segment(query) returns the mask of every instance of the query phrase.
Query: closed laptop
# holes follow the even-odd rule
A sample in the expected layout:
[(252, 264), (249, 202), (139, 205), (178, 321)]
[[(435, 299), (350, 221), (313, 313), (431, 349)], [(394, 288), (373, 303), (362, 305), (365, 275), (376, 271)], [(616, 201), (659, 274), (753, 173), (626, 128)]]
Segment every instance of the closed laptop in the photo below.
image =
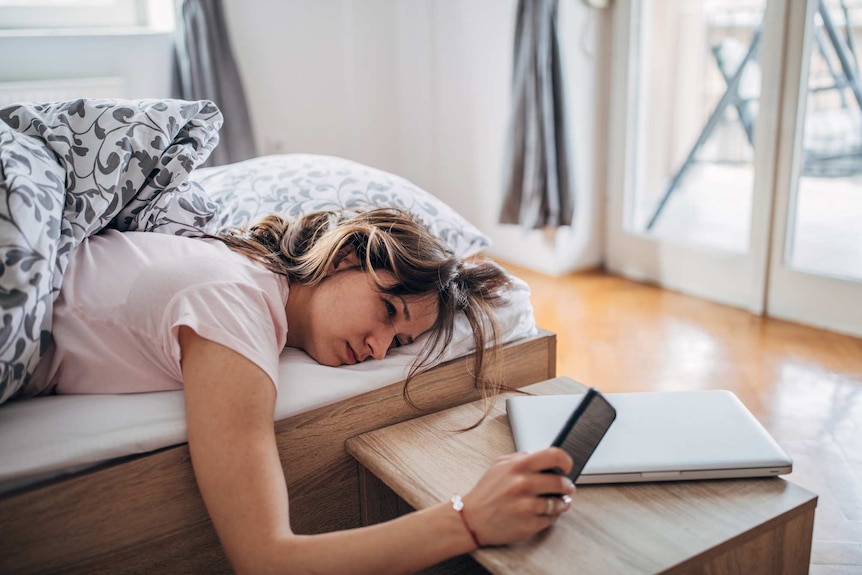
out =
[[(756, 477), (774, 476), (792, 472), (792, 461), (767, 431), (732, 392), (721, 390), (705, 391), (653, 392), (604, 394), (617, 412), (617, 418), (589, 460), (577, 482), (581, 484)], [(505, 403), (517, 451), (532, 452), (548, 447), (583, 395), (511, 396)]]

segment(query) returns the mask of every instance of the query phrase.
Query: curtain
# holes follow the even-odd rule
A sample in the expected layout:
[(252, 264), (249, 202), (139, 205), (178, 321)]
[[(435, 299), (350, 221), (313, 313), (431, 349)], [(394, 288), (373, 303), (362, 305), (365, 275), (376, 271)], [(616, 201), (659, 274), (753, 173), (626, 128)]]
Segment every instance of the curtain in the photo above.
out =
[(515, 35), (513, 85), (513, 107), (509, 124), (505, 170), (505, 196), (500, 217), (500, 223), (517, 224), (530, 229), (571, 225), (574, 210), (574, 190), (570, 175), (570, 156), (567, 149), (564, 110), (563, 86), (556, 21), (557, 13), (557, 0), (519, 0)]
[(224, 124), (220, 131), (220, 142), (211, 155), (206, 165), (211, 166), (235, 162), (256, 156), (255, 146), (249, 113), (237, 66), (231, 49), (221, 0), (177, 0), (178, 6), (176, 28), (173, 97), (186, 100), (212, 100), (224, 115)]

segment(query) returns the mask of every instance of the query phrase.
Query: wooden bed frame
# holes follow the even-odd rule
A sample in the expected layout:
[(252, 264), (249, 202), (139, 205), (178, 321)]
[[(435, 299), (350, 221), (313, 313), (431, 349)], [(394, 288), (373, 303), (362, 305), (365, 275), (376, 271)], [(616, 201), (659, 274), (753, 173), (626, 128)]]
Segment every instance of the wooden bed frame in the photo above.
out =
[[(197, 489), (186, 444), (124, 460), (0, 498), (0, 573), (205, 573), (210, 574), (231, 572)], [(310, 534), (361, 526), (358, 466), (343, 448), (347, 438), (425, 414), (472, 401), (479, 397), (470, 380), (467, 361), (462, 357), (439, 366), (417, 377), (411, 385), (411, 396), (423, 412), (410, 408), (403, 400), (400, 382), (280, 421), (275, 424), (278, 446), (290, 495), (291, 526), (296, 533)], [(501, 352), (504, 380), (507, 386), (518, 387), (555, 377), (556, 335), (541, 329), (538, 335), (507, 344)]]

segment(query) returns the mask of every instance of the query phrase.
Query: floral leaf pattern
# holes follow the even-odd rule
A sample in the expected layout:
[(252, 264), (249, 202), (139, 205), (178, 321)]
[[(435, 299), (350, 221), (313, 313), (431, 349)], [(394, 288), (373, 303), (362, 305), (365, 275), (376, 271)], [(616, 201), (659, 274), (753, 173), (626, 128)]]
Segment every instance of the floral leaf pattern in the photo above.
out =
[(209, 199), (197, 183), (189, 181), (189, 172), (205, 161), (217, 144), (223, 115), (211, 101), (189, 102), (174, 100), (78, 100), (69, 102), (15, 105), (0, 109), (0, 403), (27, 385), (42, 353), (50, 341), (52, 307), (73, 249), (85, 238), (107, 227), (183, 235), (197, 235), (216, 232), (220, 207)]
[(378, 207), (398, 207), (410, 213), (422, 222), (455, 253), (464, 256), (474, 255), (490, 244), (489, 238), (442, 201), (403, 178), (351, 161), (335, 157), (305, 154), (292, 154), (261, 157), (225, 166), (197, 169), (189, 179), (205, 189), (207, 194), (220, 208), (219, 229), (248, 225), (262, 215), (278, 213), (293, 217), (314, 211), (346, 209), (360, 211)]
[(400, 177), (350, 161), (332, 157), (300, 154), (258, 158), (227, 166), (198, 169), (216, 146), (223, 116), (212, 102), (169, 100), (77, 100), (69, 102), (15, 105), (0, 109), (0, 404), (27, 386), (42, 354), (50, 343), (52, 308), (73, 249), (89, 236), (109, 227), (125, 231), (147, 231), (194, 236), (248, 224), (264, 214), (279, 213), (294, 217), (310, 211), (398, 207), (413, 214), (456, 253), (468, 257), (490, 244), (488, 238), (443, 202)]

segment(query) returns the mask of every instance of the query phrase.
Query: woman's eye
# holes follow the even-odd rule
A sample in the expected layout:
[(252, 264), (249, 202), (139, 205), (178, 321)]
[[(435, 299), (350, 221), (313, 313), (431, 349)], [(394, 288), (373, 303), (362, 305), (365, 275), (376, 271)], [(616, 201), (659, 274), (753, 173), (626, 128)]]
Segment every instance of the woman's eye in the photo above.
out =
[(390, 301), (386, 300), (384, 300), (385, 305), (387, 314), (390, 317), (395, 317), (397, 311), (395, 307)]

